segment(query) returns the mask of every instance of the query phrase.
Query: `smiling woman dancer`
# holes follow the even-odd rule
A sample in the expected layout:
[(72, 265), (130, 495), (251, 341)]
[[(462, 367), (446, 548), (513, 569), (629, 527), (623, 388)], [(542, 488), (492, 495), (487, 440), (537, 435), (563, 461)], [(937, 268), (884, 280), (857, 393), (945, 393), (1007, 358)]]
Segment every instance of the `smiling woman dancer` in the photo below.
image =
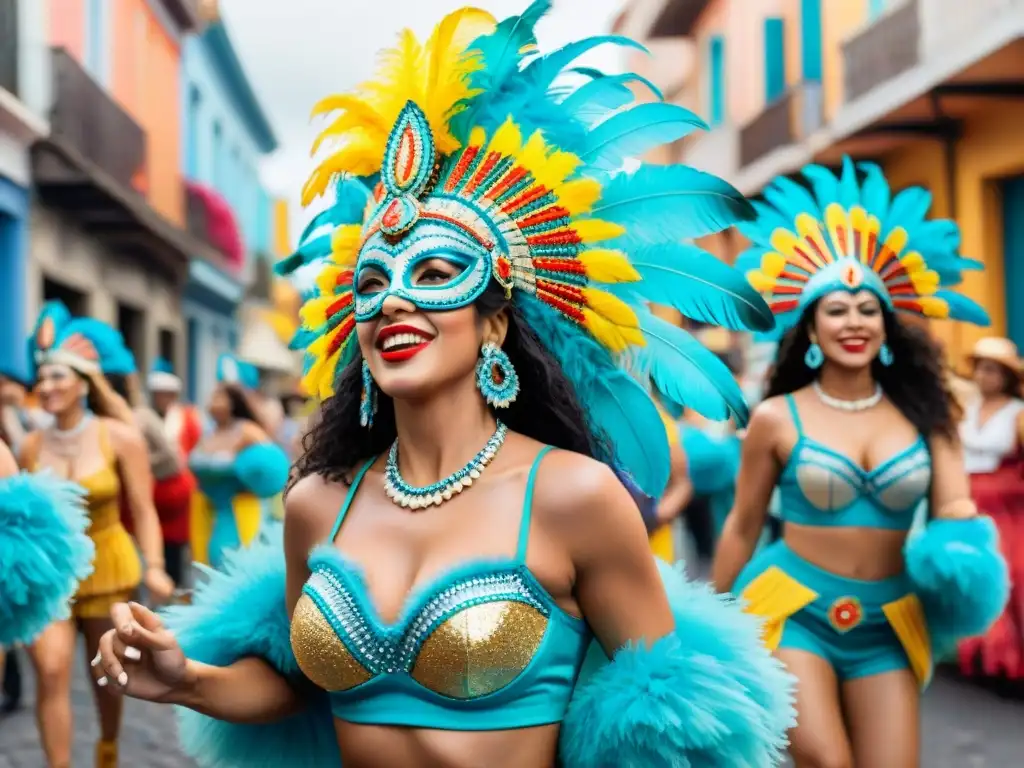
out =
[[(755, 246), (741, 258), (761, 265), (749, 275), (789, 331), (782, 342), (766, 400), (756, 409), (745, 438), (734, 506), (726, 524), (713, 571), (716, 587), (740, 594), (767, 623), (766, 642), (798, 678), (798, 724), (791, 735), (791, 751), (798, 767), (917, 768), (920, 688), (929, 682), (936, 655), (949, 651), (958, 637), (979, 633), (998, 616), (1007, 596), (1007, 575), (991, 520), (979, 516), (970, 496), (950, 396), (945, 388), (939, 354), (923, 333), (898, 321), (895, 311), (987, 324), (986, 314), (973, 302), (939, 287), (957, 281), (962, 270), (981, 266), (958, 256), (959, 233), (954, 222), (925, 220), (931, 196), (917, 187), (892, 196), (879, 167), (862, 163), (859, 172), (847, 158), (840, 178), (817, 165), (803, 169), (812, 191), (784, 177), (769, 186), (756, 223), (742, 226)], [(749, 561), (762, 532), (771, 494), (779, 486), (784, 537)], [(923, 533), (904, 547), (920, 502), (928, 502), (931, 520)]]
[[(145, 442), (133, 423), (131, 408), (115, 394), (103, 373), (129, 370), (131, 356), (117, 330), (92, 318), (73, 318), (61, 302), (45, 304), (30, 342), (37, 368), (37, 388), (43, 408), (54, 417), (54, 426), (31, 433), (23, 443), (19, 458), (22, 467), (31, 472), (47, 469), (83, 487), (89, 514), (88, 534), (96, 546), (92, 573), (77, 587), (70, 619), (53, 622), (38, 636), (29, 651), (37, 674), (37, 718), (49, 766), (69, 766), (72, 742), (71, 677), (79, 630), (84, 635), (86, 651), (91, 657), (96, 653), (100, 638), (111, 626), (109, 614), (113, 604), (128, 599), (142, 582), (155, 600), (167, 599), (173, 590), (173, 583), (165, 572), (160, 524), (152, 501), (152, 479)], [(122, 700), (103, 690), (97, 692), (101, 739), (97, 745), (96, 766), (116, 766)], [(119, 519), (122, 484), (134, 516), (134, 529), (145, 563), (140, 562), (137, 547)]]
[(705, 321), (766, 328), (773, 322), (765, 304), (737, 272), (680, 241), (723, 227), (752, 212), (742, 197), (721, 180), (681, 167), (644, 167), (631, 174), (614, 173), (624, 158), (685, 134), (700, 122), (683, 108), (657, 103), (608, 114), (633, 100), (625, 79), (588, 71), (588, 82), (573, 92), (551, 82), (597, 39), (536, 57), (533, 25), (549, 4), (538, 1), (522, 16), (496, 24), (487, 13), (469, 8), (446, 17), (424, 48), (406, 31), (397, 50), (385, 53), (379, 80), (324, 102), (317, 111), (344, 110), (324, 134), (346, 141), (310, 178), (307, 202), (343, 173), (375, 179), (340, 178), (336, 204), (316, 220), (292, 267), (333, 246), (319, 277), (320, 294), (303, 309), (309, 388), (324, 400), (288, 494), (283, 556), (256, 548), (234, 554), (187, 609), (172, 612), (169, 630), (139, 606), (118, 606), (97, 674), (128, 695), (186, 705), (181, 740), (206, 765), (394, 767), (584, 768), (692, 765), (757, 768), (775, 765), (791, 718), (790, 680), (758, 641), (758, 624), (735, 605), (656, 567), (637, 506), (610, 466), (628, 471), (647, 498), (660, 498), (669, 476), (669, 443), (656, 405), (634, 376), (649, 377), (675, 407), (689, 405), (719, 418), (745, 410), (737, 389), (715, 358), (682, 331), (650, 316), (644, 301), (668, 303)]

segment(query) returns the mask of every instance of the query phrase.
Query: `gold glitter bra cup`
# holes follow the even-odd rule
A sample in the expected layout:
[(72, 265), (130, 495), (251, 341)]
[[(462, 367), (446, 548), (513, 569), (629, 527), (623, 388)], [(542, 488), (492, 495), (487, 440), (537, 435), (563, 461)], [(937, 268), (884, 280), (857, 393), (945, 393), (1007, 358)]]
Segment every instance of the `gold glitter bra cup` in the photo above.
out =
[(561, 722), (592, 636), (585, 622), (564, 612), (525, 566), (535, 472), (546, 449), (539, 454), (529, 473), (516, 555), (512, 560), (472, 562), (454, 569), (411, 595), (395, 624), (384, 624), (372, 604), (362, 574), (332, 544), (369, 464), (355, 477), (328, 544), (314, 551), (310, 559), (311, 575), (296, 606), (291, 625), (291, 644), (300, 668), (311, 681), (329, 693), (334, 717), (356, 723), (467, 731), (499, 730)]
[(931, 462), (927, 445), (920, 437), (906, 448), (868, 472), (846, 456), (805, 436), (797, 408), (792, 395), (786, 395), (787, 400), (799, 438), (778, 482), (783, 520), (809, 526), (836, 526), (908, 531), (912, 526), (917, 508), (929, 491), (931, 482)]

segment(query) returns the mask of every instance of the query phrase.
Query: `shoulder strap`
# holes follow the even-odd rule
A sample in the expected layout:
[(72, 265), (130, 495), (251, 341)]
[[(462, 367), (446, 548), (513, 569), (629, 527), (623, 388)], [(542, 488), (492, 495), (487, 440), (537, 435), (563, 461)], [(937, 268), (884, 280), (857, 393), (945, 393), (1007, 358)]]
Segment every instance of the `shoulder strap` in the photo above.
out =
[(525, 491), (523, 509), (517, 546), (516, 557), (517, 562), (525, 562), (529, 537), (533, 497), (536, 477), (540, 464), (545, 455), (552, 450), (552, 446), (544, 446), (538, 453), (532, 464), (528, 477)]
[(792, 418), (795, 427), (799, 436), (803, 436), (802, 423), (799, 414), (798, 408), (796, 404), (795, 399), (792, 394), (786, 394), (785, 396)]
[(376, 459), (376, 456), (367, 461), (354, 477), (347, 494), (331, 532), (328, 541), (333, 542), (337, 536), (344, 519), (357, 492), (359, 486), (363, 478)]

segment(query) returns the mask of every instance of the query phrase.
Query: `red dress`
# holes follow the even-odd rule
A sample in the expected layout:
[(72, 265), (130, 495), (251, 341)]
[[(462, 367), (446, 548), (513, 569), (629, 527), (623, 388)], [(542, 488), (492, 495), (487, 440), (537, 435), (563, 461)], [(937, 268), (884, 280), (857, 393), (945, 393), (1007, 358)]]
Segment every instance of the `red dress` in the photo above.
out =
[[(1006, 611), (984, 636), (969, 639), (960, 644), (959, 654), (961, 670), (966, 675), (981, 674), (986, 677), (999, 677), (1015, 680), (1024, 679), (1024, 458), (1019, 441), (1014, 437), (1016, 446), (992, 472), (975, 472), (970, 475), (971, 495), (980, 512), (991, 516), (999, 532), (1002, 550), (1009, 566), (1011, 585), (1010, 598)], [(970, 437), (962, 430), (965, 446), (969, 454), (971, 449)]]

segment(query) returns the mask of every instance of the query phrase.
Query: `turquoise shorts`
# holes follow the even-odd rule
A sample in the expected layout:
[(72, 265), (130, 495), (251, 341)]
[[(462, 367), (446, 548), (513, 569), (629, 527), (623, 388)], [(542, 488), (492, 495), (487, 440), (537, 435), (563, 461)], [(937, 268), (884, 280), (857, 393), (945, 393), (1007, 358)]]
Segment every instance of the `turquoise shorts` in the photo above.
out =
[(931, 675), (930, 645), (922, 609), (906, 574), (874, 582), (848, 579), (819, 568), (795, 554), (782, 540), (760, 551), (742, 572), (733, 590), (747, 601), (747, 610), (765, 619), (765, 638), (770, 648), (801, 650), (827, 660), (840, 680), (849, 680), (911, 668), (923, 684)]

